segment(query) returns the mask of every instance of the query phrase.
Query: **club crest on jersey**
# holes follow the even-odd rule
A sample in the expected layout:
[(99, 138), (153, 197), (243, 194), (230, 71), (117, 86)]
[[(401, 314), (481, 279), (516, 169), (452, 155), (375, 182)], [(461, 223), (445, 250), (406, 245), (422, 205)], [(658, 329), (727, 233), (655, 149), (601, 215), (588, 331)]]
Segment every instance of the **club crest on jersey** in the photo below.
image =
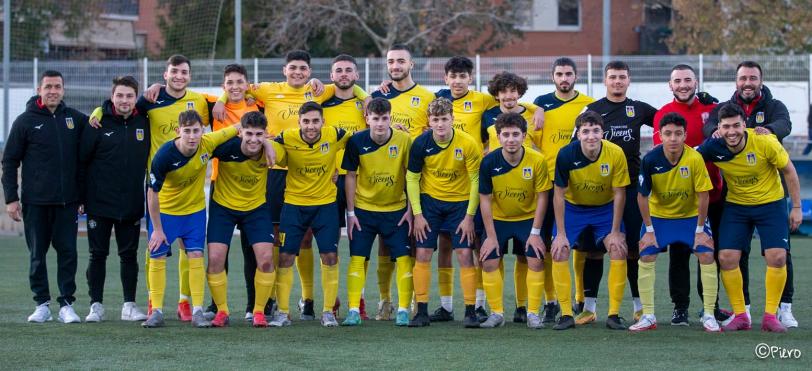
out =
[(531, 167), (524, 167), (522, 170), (522, 178), (525, 179), (531, 179), (533, 176), (533, 171)]
[(680, 176), (683, 178), (689, 178), (690, 174), (689, 169), (687, 166), (683, 166), (679, 168), (679, 170)]
[(634, 106), (626, 106), (626, 115), (631, 118), (635, 117), (635, 110)]
[(356, 101), (356, 107), (357, 109), (362, 111), (363, 109), (363, 102), (359, 100), (360, 101)]
[(321, 144), (320, 149), (321, 153), (325, 154), (329, 152), (329, 143), (327, 142)]
[(72, 117), (68, 117), (65, 119), (66, 123), (66, 127), (69, 129), (74, 129), (75, 125)]
[(139, 141), (143, 141), (144, 139), (144, 129), (136, 129), (136, 139)]
[(757, 124), (761, 124), (764, 123), (765, 119), (765, 117), (764, 112), (757, 112), (756, 114), (755, 121)]
[(746, 155), (747, 164), (751, 166), (755, 166), (757, 161), (756, 162), (756, 157), (754, 152), (748, 152)]
[(455, 160), (461, 161), (464, 159), (463, 150), (462, 148), (455, 148), (454, 151), (454, 156)]
[(473, 109), (473, 105), (472, 101), (464, 101), (464, 111), (467, 112), (471, 112)]
[(399, 151), (398, 146), (394, 145), (390, 146), (389, 147), (389, 157), (392, 158), (397, 158)]
[(312, 92), (305, 92), (304, 95), (304, 99), (307, 101), (311, 101), (313, 99)]
[(188, 103), (187, 101), (186, 108), (188, 110), (195, 110), (195, 106), (194, 102), (190, 101)]
[(600, 164), (600, 172), (601, 176), (608, 176), (610, 173), (610, 165), (607, 163), (604, 163)]
[(414, 107), (418, 107), (420, 104), (420, 97), (412, 97), (411, 101), (411, 105)]
[(200, 158), (202, 164), (206, 164), (207, 163), (209, 159), (209, 154), (207, 153), (205, 153), (201, 155)]

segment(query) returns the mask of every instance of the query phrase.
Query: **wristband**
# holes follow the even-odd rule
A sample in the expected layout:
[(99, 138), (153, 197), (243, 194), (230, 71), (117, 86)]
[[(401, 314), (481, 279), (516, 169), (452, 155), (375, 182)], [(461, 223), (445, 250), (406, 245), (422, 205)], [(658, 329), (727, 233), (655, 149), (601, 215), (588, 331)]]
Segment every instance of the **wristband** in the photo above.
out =
[(653, 233), (654, 231), (654, 229), (652, 225), (646, 225), (645, 227), (646, 233)]
[(697, 226), (695, 232), (697, 234), (704, 233), (704, 226)]
[(540, 236), (541, 230), (540, 228), (531, 228), (531, 230), (530, 234), (533, 235)]
[(355, 217), (356, 215), (354, 211), (347, 211), (346, 213), (347, 217)]

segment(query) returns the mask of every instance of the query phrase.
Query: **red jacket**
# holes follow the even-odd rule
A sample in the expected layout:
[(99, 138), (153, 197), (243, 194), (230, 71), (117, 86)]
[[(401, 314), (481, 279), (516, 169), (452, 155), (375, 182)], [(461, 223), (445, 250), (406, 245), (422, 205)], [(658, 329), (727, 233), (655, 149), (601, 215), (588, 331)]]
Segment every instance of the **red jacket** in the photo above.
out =
[[(659, 135), (659, 123), (662, 117), (667, 113), (676, 112), (683, 116), (686, 120), (688, 126), (687, 133), (686, 144), (692, 147), (696, 147), (704, 141), (703, 126), (707, 120), (712, 110), (716, 107), (716, 103), (704, 105), (698, 99), (694, 99), (691, 104), (686, 104), (675, 100), (663, 106), (655, 115), (653, 125), (654, 129), (653, 138), (654, 145), (662, 144)], [(707, 167), (713, 188), (709, 193), (710, 202), (712, 203), (720, 200), (721, 196), (723, 181), (719, 169), (710, 162), (705, 162)]]

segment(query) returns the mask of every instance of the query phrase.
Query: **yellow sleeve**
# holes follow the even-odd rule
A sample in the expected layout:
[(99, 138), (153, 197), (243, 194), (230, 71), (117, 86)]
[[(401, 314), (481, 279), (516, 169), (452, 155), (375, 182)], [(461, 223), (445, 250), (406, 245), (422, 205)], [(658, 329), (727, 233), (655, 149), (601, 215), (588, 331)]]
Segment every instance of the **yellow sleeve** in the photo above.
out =
[(628, 170), (628, 165), (625, 156), (619, 151), (617, 152), (620, 154), (615, 156), (615, 173), (612, 180), (612, 187), (616, 188), (628, 186), (630, 182)]
[(406, 176), (407, 190), (407, 195), (412, 208), (413, 215), (422, 214), (422, 208), (420, 202), (420, 185), (421, 173), (415, 173), (407, 170)]
[(549, 174), (547, 169), (546, 160), (542, 159), (536, 168), (537, 174), (535, 178), (535, 183), (534, 185), (536, 193), (547, 191), (552, 188), (552, 183), (549, 178)]
[(362, 100), (365, 100), (369, 95), (363, 88), (356, 84), (356, 85), (353, 86), (353, 92), (356, 97)]
[(207, 103), (215, 103), (219, 100), (219, 96), (217, 96), (205, 93), (199, 93), (206, 99)]
[(200, 115), (203, 121), (204, 126), (211, 126), (212, 121), (209, 112), (207, 98), (205, 95), (201, 94), (200, 97), (196, 103), (197, 111)]
[(272, 140), (272, 145), (274, 150), (276, 154), (276, 166), (286, 167), (287, 163), (287, 156), (286, 151), (283, 145), (277, 142)]
[(472, 172), (469, 171), (470, 185), (468, 204), (466, 213), (472, 216), (476, 215), (477, 210), (479, 206), (479, 170)]
[(709, 178), (709, 174), (703, 160), (702, 161), (701, 155), (696, 155), (692, 165), (694, 168), (693, 174), (694, 178), (694, 184), (695, 192), (703, 192), (711, 190), (713, 186)]
[(532, 103), (520, 102), (519, 105), (520, 105), (526, 109), (530, 117), (531, 115), (531, 117), (536, 114), (535, 113), (538, 107), (534, 104)]
[(483, 93), (482, 96), (484, 109), (487, 110), (492, 108), (496, 106), (498, 106), (498, 102), (495, 97), (487, 93)]
[(787, 166), (789, 161), (789, 157), (787, 152), (774, 135), (770, 135), (766, 136), (761, 136), (767, 139), (763, 142), (765, 143), (764, 150), (766, 159), (778, 169), (782, 169)]
[(90, 116), (90, 118), (95, 118), (100, 122), (103, 115), (102, 108), (100, 107), (96, 107), (92, 112)]
[[(335, 94), (335, 84), (327, 84), (325, 85), (324, 86), (324, 92), (319, 96), (315, 97), (314, 95), (313, 100), (318, 103), (321, 104), (326, 101), (333, 97)], [(312, 88), (311, 86), (311, 90), (312, 92)]]
[[(337, 140), (336, 145), (338, 149), (344, 149), (346, 148), (346, 144), (352, 135), (349, 131), (344, 130), (344, 135), (341, 139)], [(338, 128), (337, 131), (338, 133)]]
[(219, 130), (215, 131), (204, 134), (203, 137), (202, 142), (205, 146), (206, 151), (212, 151), (218, 146), (224, 143), (230, 139), (236, 136), (238, 132), (237, 128), (233, 126), (229, 126)]

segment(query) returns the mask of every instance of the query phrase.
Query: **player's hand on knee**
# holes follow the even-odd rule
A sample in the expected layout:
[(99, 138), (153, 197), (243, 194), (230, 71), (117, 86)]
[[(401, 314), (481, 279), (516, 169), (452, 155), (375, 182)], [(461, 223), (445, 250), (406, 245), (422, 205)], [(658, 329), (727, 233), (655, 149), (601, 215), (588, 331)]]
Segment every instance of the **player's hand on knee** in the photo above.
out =
[(358, 231), (362, 230), (359, 222), (356, 216), (354, 215), (347, 215), (346, 221), (348, 238), (351, 240), (353, 239), (353, 230), (357, 229)]
[(499, 256), (501, 252), (498, 248), (498, 242), (496, 238), (488, 236), (483, 242), (480, 248), (479, 261), (484, 262), (491, 253), (496, 249), (496, 255)]
[(6, 210), (8, 214), (11, 219), (17, 222), (21, 222), (21, 205), (19, 201), (15, 201), (10, 203), (6, 205)]
[(567, 253), (570, 247), (570, 243), (565, 235), (560, 234), (555, 237), (552, 243), (551, 249), (551, 253), (554, 260), (558, 260), (558, 261), (562, 260), (563, 256)]
[(414, 235), (418, 242), (424, 242), (427, 238), (427, 233), (431, 231), (430, 227), (425, 219), (422, 214), (416, 214), (414, 217)]
[(641, 252), (646, 248), (650, 246), (653, 246), (658, 247), (655, 234), (654, 232), (646, 232), (642, 237), (639, 242), (638, 245), (639, 251)]
[(460, 243), (467, 242), (469, 245), (474, 243), (474, 229), (473, 216), (467, 214), (462, 221), (458, 226), (454, 234), (461, 234)]
[(407, 210), (402, 217), (398, 223), (398, 227), (399, 226), (403, 225), (404, 221), (408, 226), (408, 235), (412, 237), (413, 231), (413, 216), (411, 210), (407, 209)]
[(165, 234), (162, 230), (154, 230), (151, 236), (149, 241), (148, 246), (151, 252), (155, 251), (163, 244), (168, 244)]
[(697, 233), (695, 236), (694, 247), (694, 251), (696, 251), (696, 248), (700, 246), (704, 246), (713, 249), (714, 243), (712, 237), (707, 234), (708, 233), (702, 232), (701, 233)]
[(528, 252), (532, 249), (535, 253), (538, 258), (542, 259), (546, 259), (546, 247), (540, 236), (531, 234), (528, 239), (526, 245), (526, 251)]

